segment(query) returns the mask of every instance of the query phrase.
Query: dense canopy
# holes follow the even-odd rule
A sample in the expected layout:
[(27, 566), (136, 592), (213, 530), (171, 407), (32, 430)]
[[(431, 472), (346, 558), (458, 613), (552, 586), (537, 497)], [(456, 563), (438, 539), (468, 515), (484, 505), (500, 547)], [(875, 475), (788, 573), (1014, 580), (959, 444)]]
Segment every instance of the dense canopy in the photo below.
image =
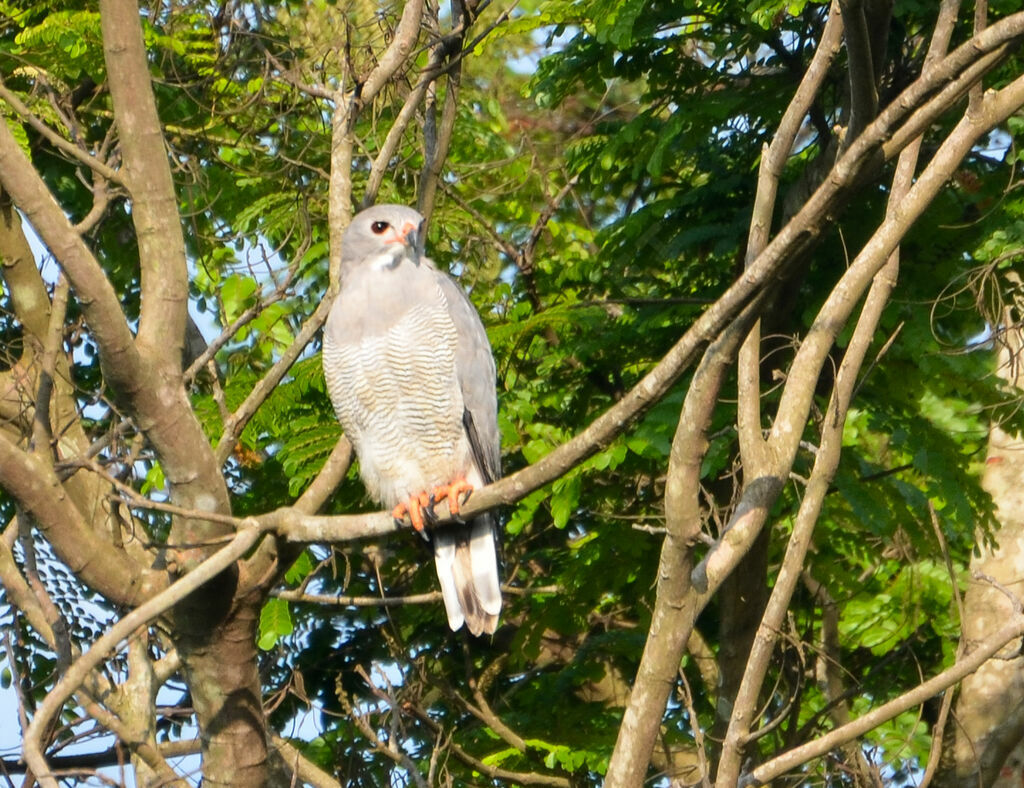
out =
[[(0, 610), (5, 729), (22, 731), (0, 768), (45, 784), (374, 785), (922, 785), (991, 784), (1024, 732), (1018, 641), (1024, 630), (1015, 572), (1021, 480), (1019, 363), (1024, 216), (1017, 171), (1024, 102), (1024, 14), (1015, 2), (882, 0), (452, 1), (230, 3), (0, 0)], [(427, 547), (369, 500), (327, 395), (320, 359), (323, 326), (339, 283), (340, 237), (354, 212), (380, 201), (414, 206), (427, 218), (426, 247), (439, 266), (457, 277), (482, 315), (496, 359), (504, 479), (470, 496), (467, 515), (493, 509), (501, 519), (505, 608), (493, 638), (449, 632)]]

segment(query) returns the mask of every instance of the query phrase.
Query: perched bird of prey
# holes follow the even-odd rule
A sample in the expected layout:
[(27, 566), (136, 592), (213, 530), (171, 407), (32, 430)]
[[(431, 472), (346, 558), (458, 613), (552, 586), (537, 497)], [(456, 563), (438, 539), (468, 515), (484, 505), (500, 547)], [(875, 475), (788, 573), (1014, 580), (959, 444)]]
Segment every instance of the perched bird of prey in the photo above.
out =
[(447, 497), (452, 513), (457, 513), (462, 495), (500, 476), (500, 442), (497, 421), (495, 364), (481, 319), (462, 289), (420, 252), (423, 218), (416, 210), (398, 205), (377, 205), (355, 215), (342, 240), (341, 289), (328, 317), (324, 337), (323, 366), (333, 407), (359, 458), (361, 477), (371, 496), (391, 509), (396, 520), (408, 515), (417, 531), (431, 539), (449, 624), (456, 631), (464, 622), (474, 635), (495, 632), (501, 603), (496, 551), (497, 525), (494, 516), (486, 513), (463, 524), (444, 525), (424, 532), (424, 518), (431, 519), (433, 502)]

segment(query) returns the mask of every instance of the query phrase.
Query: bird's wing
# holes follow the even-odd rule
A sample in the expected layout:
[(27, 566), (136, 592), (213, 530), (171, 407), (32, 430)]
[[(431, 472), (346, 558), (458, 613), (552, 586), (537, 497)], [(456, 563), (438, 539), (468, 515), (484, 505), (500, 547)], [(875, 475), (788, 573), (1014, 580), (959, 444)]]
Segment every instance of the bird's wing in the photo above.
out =
[[(435, 560), (451, 628), (456, 629), (464, 622), (474, 635), (495, 632), (502, 603), (497, 562), (497, 519), (489, 511), (466, 524), (437, 529), (434, 534)], [(500, 477), (500, 437), (497, 424), (496, 375), (494, 360), (484, 327), (477, 311), (459, 285), (444, 273), (438, 271), (437, 276), (456, 330), (456, 373), (464, 404), (463, 421), (476, 465), (484, 482), (489, 483)]]
[(456, 370), (465, 408), (463, 420), (477, 464), (485, 482), (489, 483), (500, 477), (500, 437), (497, 424), (496, 377), (494, 359), (484, 326), (476, 310), (465, 293), (452, 278), (441, 272), (437, 272), (457, 334)]

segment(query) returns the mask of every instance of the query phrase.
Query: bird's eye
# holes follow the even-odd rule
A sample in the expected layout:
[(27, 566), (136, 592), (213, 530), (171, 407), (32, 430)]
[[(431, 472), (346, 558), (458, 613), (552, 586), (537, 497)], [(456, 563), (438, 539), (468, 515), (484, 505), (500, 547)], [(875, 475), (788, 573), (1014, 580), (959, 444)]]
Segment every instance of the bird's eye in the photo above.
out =
[(379, 235), (383, 234), (390, 226), (388, 222), (384, 221), (376, 221), (371, 224), (371, 230), (374, 234)]

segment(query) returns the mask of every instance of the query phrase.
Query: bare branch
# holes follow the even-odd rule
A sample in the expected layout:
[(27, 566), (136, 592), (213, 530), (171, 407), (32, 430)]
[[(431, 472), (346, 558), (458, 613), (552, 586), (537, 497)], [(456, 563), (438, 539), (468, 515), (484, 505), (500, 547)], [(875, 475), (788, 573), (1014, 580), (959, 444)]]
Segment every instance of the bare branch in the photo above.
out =
[(424, 0), (407, 0), (398, 23), (394, 31), (392, 40), (387, 49), (379, 59), (376, 66), (357, 90), (358, 100), (364, 105), (372, 101), (382, 89), (409, 58), (412, 53), (420, 32), (420, 22), (423, 14)]
[[(472, 19), (463, 0), (452, 0), (451, 7), (453, 30), (436, 44), (434, 54), (440, 62), (448, 59), (448, 67), (445, 71), (445, 94), (439, 127), (437, 123), (437, 83), (440, 75), (435, 75), (428, 89), (425, 110), (424, 137), (424, 161), (418, 186), (417, 207), (428, 223), (432, 214), (438, 185), (441, 181), (441, 170), (446, 160), (454, 129), (457, 112), (457, 101), (461, 79), (462, 49), (465, 32)], [(436, 13), (433, 19), (436, 25)]]
[(42, 356), (38, 378), (38, 385), (32, 435), (33, 450), (48, 453), (52, 450), (51, 445), (54, 433), (51, 416), (51, 400), (54, 393), (57, 359), (62, 346), (64, 323), (68, 301), (68, 282), (62, 275), (55, 286), (53, 299), (50, 308), (49, 323), (42, 347)]
[(153, 595), (167, 583), (164, 573), (138, 566), (110, 544), (101, 539), (67, 495), (52, 468), (37, 456), (22, 451), (0, 432), (0, 486), (13, 497), (40, 528), (62, 559), (76, 575), (109, 598), (125, 605), (135, 604)]
[(693, 626), (692, 611), (685, 602), (694, 598), (689, 582), (693, 560), (692, 549), (700, 529), (699, 484), (701, 461), (707, 449), (706, 434), (722, 382), (757, 314), (756, 301), (708, 348), (687, 391), (671, 450), (665, 496), (666, 525), (668, 532), (662, 545), (655, 607), (645, 647), (619, 731), (606, 776), (606, 786), (631, 786), (642, 782), (660, 727), (665, 707), (679, 669), (679, 661)]
[(76, 161), (86, 166), (104, 179), (120, 185), (124, 185), (121, 173), (115, 170), (82, 148), (71, 143), (44, 123), (0, 80), (0, 99), (5, 102), (37, 132), (52, 145)]
[(445, 44), (447, 40), (443, 39), (432, 47), (429, 61), (425, 71), (413, 89), (406, 97), (381, 146), (371, 166), (364, 195), (359, 208), (366, 208), (374, 203), (381, 184), (391, 165), (391, 161), (409, 125), (413, 120), (428, 89), (436, 78), (436, 70), (444, 61), (451, 49)]
[[(750, 266), (767, 246), (781, 176), (803, 122), (827, 76), (829, 68), (838, 53), (843, 30), (842, 16), (838, 11), (838, 0), (834, 0), (818, 45), (803, 77), (781, 120), (771, 143), (763, 153), (759, 169), (757, 187), (747, 243), (745, 265)], [(762, 433), (760, 399), (760, 322), (753, 327), (740, 352), (738, 363), (738, 430), (744, 464), (749, 473), (757, 474), (767, 460), (764, 454), (766, 445)]]
[(135, 630), (163, 613), (233, 564), (261, 538), (266, 529), (253, 521), (249, 526), (239, 531), (230, 543), (215, 553), (182, 578), (128, 613), (100, 637), (84, 655), (73, 663), (67, 672), (49, 693), (40, 705), (25, 736), (24, 751), (25, 759), (41, 784), (47, 788), (59, 788), (52, 776), (41, 749), (40, 734), (59, 712), (65, 702), (82, 683), (90, 672), (94, 669)]
[(46, 287), (39, 273), (33, 253), (22, 227), (21, 218), (6, 193), (0, 192), (0, 269), (15, 315), (32, 337), (41, 345), (47, 330), (49, 305), (49, 298)]
[(100, 14), (108, 79), (124, 164), (125, 180), (132, 199), (132, 217), (138, 241), (142, 276), (142, 302), (138, 333), (140, 350), (157, 365), (180, 369), (184, 339), (188, 286), (184, 243), (163, 133), (151, 85), (138, 5), (134, 0), (100, 0)]
[(885, 722), (939, 694), (975, 671), (1008, 643), (1024, 634), (1024, 616), (1016, 611), (1001, 628), (986, 638), (966, 657), (917, 687), (855, 720), (813, 741), (782, 754), (757, 767), (739, 781), (738, 786), (761, 785), (766, 784), (803, 764), (823, 755), (845, 742), (852, 741)]
[[(371, 745), (374, 751), (390, 759), (407, 773), (411, 781), (421, 788), (427, 788), (427, 784), (416, 765), (408, 755), (400, 749), (393, 739), (387, 743), (382, 741), (369, 721), (367, 715), (355, 709), (339, 680), (337, 686), (336, 695), (343, 710)], [(370, 679), (361, 666), (357, 666), (355, 670), (376, 694), (379, 694)], [(397, 713), (396, 705), (391, 698), (386, 698), (392, 709), (392, 713)]]

